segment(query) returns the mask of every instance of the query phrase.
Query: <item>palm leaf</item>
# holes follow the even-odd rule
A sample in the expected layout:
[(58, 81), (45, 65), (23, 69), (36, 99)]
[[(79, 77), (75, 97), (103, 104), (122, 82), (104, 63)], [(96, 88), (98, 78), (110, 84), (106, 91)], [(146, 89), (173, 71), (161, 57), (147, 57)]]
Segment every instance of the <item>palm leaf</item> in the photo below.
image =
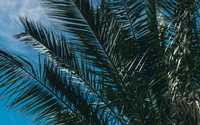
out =
[[(99, 71), (91, 66), (93, 64), (87, 63), (90, 61), (79, 59), (74, 52), (72, 46), (71, 48), (71, 43), (68, 43), (63, 35), (61, 35), (57, 37), (57, 35), (51, 31), (47, 30), (45, 27), (38, 23), (38, 24), (32, 21), (30, 21), (25, 18), (20, 18), (24, 28), (24, 32), (15, 35), (15, 38), (21, 39), (21, 41), (23, 41), (29, 46), (34, 48), (35, 49), (39, 50), (39, 53), (43, 54), (50, 58), (52, 62), (59, 66), (63, 68), (62, 71), (67, 72), (73, 75), (73, 79), (77, 81), (77, 83), (88, 88), (90, 93), (91, 93), (98, 98), (97, 99), (101, 102), (96, 102), (98, 103), (102, 102), (107, 106), (105, 107), (109, 107), (114, 116), (119, 119), (117, 115), (117, 112), (109, 105), (108, 100), (105, 100), (102, 96), (104, 92), (105, 91), (101, 91), (104, 89), (103, 85), (106, 86), (110, 86), (110, 84), (103, 83), (105, 82), (109, 82), (110, 79), (106, 80), (105, 77), (109, 79), (109, 73), (106, 77), (106, 74), (101, 71)], [(97, 65), (101, 65), (103, 64), (99, 64)]]
[[(18, 111), (23, 113), (26, 115), (31, 115), (35, 114), (36, 116), (34, 121), (38, 121), (43, 124), (56, 123), (54, 124), (60, 123), (85, 124), (101, 124), (100, 121), (105, 121), (99, 119), (102, 112), (99, 112), (99, 106), (95, 106), (91, 105), (97, 100), (90, 95), (87, 95), (90, 93), (84, 90), (87, 88), (84, 88), (78, 84), (73, 80), (71, 74), (67, 75), (66, 73), (62, 74), (59, 69), (55, 69), (53, 65), (48, 63), (44, 64), (43, 68), (44, 73), (40, 76), (38, 76), (37, 72), (30, 63), (22, 58), (18, 57), (14, 57), (8, 53), (1, 50), (1, 66), (0, 64), (2, 74), (1, 77), (1, 88), (3, 87), (6, 89), (1, 93), (1, 97), (13, 98), (8, 103), (8, 108), (14, 108), (14, 107), (18, 108)], [(7, 65), (4, 65), (5, 61)], [(98, 112), (100, 113), (98, 116)]]
[[(70, 34), (72, 34), (74, 41), (73, 43), (74, 47), (74, 51), (81, 53), (83, 55), (87, 55), (87, 60), (92, 64), (98, 69), (104, 69), (104, 72), (109, 72), (107, 73), (111, 75), (110, 77), (118, 80), (114, 81), (119, 81), (117, 77), (114, 78), (118, 73), (116, 63), (116, 56), (114, 57), (110, 56), (108, 50), (114, 46), (114, 44), (109, 47), (109, 49), (106, 49), (104, 42), (101, 38), (100, 36), (102, 35), (110, 37), (112, 35), (106, 35), (108, 30), (104, 30), (104, 28), (111, 24), (101, 18), (99, 17), (104, 15), (99, 15), (101, 10), (97, 10), (97, 12), (94, 11), (89, 0), (75, 0), (65, 1), (61, 0), (59, 1), (55, 1), (53, 0), (49, 1), (44, 0), (43, 3), (44, 6), (49, 8), (49, 11), (47, 8), (47, 14), (51, 17), (60, 20), (59, 24), (63, 25), (61, 27), (62, 30)], [(105, 27), (103, 27), (104, 21), (106, 22), (104, 23), (109, 23)], [(115, 52), (116, 51), (112, 52), (117, 54), (117, 51)], [(110, 26), (114, 26), (114, 24)]]
[[(9, 98), (8, 102), (11, 107), (17, 107), (26, 114), (42, 113), (35, 118), (42, 121), (44, 117), (48, 119), (45, 124), (55, 123), (70, 124), (177, 124), (199, 124), (199, 106), (198, 102), (199, 96), (199, 44), (199, 5), (198, 1), (176, 0), (102, 0), (99, 7), (93, 9), (93, 1), (87, 0), (43, 0), (43, 4), (47, 9), (47, 14), (52, 18), (56, 19), (60, 29), (66, 33), (65, 35), (57, 34), (41, 25), (25, 18), (19, 18), (25, 31), (15, 36), (15, 37), (26, 43), (30, 48), (38, 49), (40, 54), (44, 54), (45, 61), (40, 61), (38, 70), (34, 69), (31, 63), (20, 57), (14, 57), (3, 51), (1, 52), (2, 57), (1, 70), (4, 74), (0, 77), (1, 87), (5, 88), (2, 94), (5, 98)], [(46, 93), (47, 97), (41, 100), (39, 99)], [(14, 101), (11, 100), (18, 94)], [(35, 94), (41, 92), (41, 96)], [(32, 106), (32, 100), (36, 100)]]

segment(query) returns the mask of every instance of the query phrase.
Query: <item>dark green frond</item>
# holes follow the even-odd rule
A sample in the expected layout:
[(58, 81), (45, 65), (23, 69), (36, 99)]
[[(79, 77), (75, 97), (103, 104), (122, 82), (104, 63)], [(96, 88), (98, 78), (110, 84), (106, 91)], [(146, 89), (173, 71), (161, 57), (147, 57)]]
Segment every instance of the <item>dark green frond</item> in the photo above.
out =
[[(60, 69), (57, 70), (52, 67), (54, 65), (45, 63), (43, 67), (43, 72), (42, 76), (38, 76), (35, 68), (32, 72), (32, 65), (22, 58), (14, 57), (6, 52), (1, 51), (1, 74), (1, 88), (5, 88), (3, 92), (1, 93), (1, 97), (13, 98), (8, 103), (8, 107), (11, 108), (17, 107), (18, 111), (23, 113), (26, 115), (36, 115), (35, 120), (33, 121), (38, 121), (43, 124), (56, 123), (54, 124), (65, 122), (65, 124), (69, 123), (78, 124), (95, 124), (99, 125), (103, 123), (104, 120), (99, 116), (102, 112), (99, 112), (99, 106), (92, 105), (96, 100), (93, 96), (89, 94), (91, 92), (82, 86), (75, 81), (70, 74), (65, 73), (61, 74)], [(5, 61), (7, 65), (4, 65)], [(65, 117), (65, 119), (62, 118)]]
[[(112, 27), (115, 24), (112, 24), (106, 20), (104, 20), (99, 16), (103, 16), (100, 14), (101, 10), (94, 11), (89, 0), (78, 0), (62, 1), (64, 0), (58, 1), (53, 1), (55, 0), (48, 1), (44, 0), (43, 3), (45, 7), (49, 8), (47, 11), (49, 16), (61, 21), (60, 24), (63, 25), (62, 29), (68, 33), (72, 33), (73, 37), (73, 41), (74, 51), (75, 51), (82, 54), (84, 58), (86, 57), (90, 64), (92, 64), (95, 68), (100, 69), (107, 73), (111, 78), (115, 79), (115, 81), (118, 81), (118, 77), (114, 77), (118, 74), (116, 65), (116, 56), (114, 57), (110, 56), (110, 51), (107, 50), (110, 49), (115, 46), (111, 44), (111, 47), (107, 46), (105, 47), (103, 39), (101, 39), (101, 36), (105, 38), (106, 37), (110, 39), (111, 35), (107, 31), (108, 25)], [(116, 39), (111, 39), (107, 41), (113, 41)], [(113, 38), (118, 38), (118, 34), (116, 34), (117, 36)], [(117, 52), (113, 51), (113, 53), (118, 54)], [(105, 22), (106, 26), (103, 26)], [(117, 30), (119, 29), (114, 29)]]
[[(66, 41), (65, 37), (62, 35), (59, 37), (54, 33), (51, 31), (49, 31), (44, 27), (40, 24), (35, 23), (32, 21), (30, 21), (25, 18), (20, 18), (22, 22), (24, 29), (25, 32), (15, 35), (16, 38), (21, 39), (21, 41), (23, 41), (29, 46), (35, 49), (38, 49), (40, 53), (44, 54), (45, 55), (50, 58), (52, 62), (63, 68), (62, 70), (67, 72), (73, 75), (73, 79), (74, 79), (85, 86), (87, 86), (91, 93), (95, 95), (99, 101), (105, 103), (105, 104), (109, 109), (110, 107), (111, 112), (117, 117), (116, 111), (114, 111), (113, 107), (109, 106), (109, 102), (102, 97), (104, 93), (104, 86), (111, 87), (117, 86), (114, 84), (110, 84), (110, 82), (114, 83), (113, 79), (107, 71), (109, 67), (105, 69), (100, 69), (101, 65), (103, 64), (99, 62), (99, 60), (94, 58), (95, 57), (86, 57), (80, 53), (77, 57), (73, 50), (72, 44), (77, 44)], [(95, 64), (89, 61), (91, 60), (96, 61), (96, 64)], [(107, 65), (105, 62), (104, 64)], [(97, 68), (99, 68), (99, 71), (98, 70)], [(106, 72), (104, 73), (101, 72)]]
[[(14, 56), (0, 49), (0, 87), (3, 90), (0, 96), (3, 99), (8, 99), (7, 103), (9, 107), (17, 109), (25, 115), (35, 115), (35, 121), (44, 124), (65, 124), (74, 125), (78, 124), (93, 125), (144, 125), (148, 124), (153, 125), (172, 125), (170, 124), (193, 125), (200, 124), (199, 92), (200, 70), (199, 59), (200, 46), (199, 42), (200, 34), (199, 16), (200, 8), (199, 0), (102, 0), (98, 2), (102, 3), (96, 7), (92, 0), (42, 0), (42, 4), (46, 9), (47, 14), (57, 23), (58, 29), (52, 30), (45, 27), (40, 23), (29, 20), (27, 18), (19, 17), (24, 31), (14, 37), (19, 39), (29, 47), (38, 50), (39, 56), (39, 63), (38, 67), (33, 66), (28, 60), (18, 56)], [(56, 33), (60, 28), (63, 33)]]

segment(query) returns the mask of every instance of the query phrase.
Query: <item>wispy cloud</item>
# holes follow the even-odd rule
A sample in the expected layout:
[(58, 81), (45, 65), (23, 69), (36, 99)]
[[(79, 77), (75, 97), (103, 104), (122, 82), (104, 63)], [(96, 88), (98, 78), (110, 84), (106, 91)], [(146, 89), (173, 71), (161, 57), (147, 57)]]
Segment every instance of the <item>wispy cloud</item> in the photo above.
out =
[(17, 23), (19, 22), (18, 17), (21, 16), (25, 16), (36, 21), (40, 21), (45, 22), (47, 21), (45, 16), (44, 11), (38, 0), (0, 0), (0, 46), (6, 47), (5, 48), (18, 53), (23, 53), (28, 50), (26, 49), (18, 42), (12, 38), (13, 35), (21, 31), (22, 30)]
[(41, 18), (44, 14), (42, 7), (40, 5), (39, 0), (1, 0), (0, 3), (0, 11), (7, 15), (8, 16), (6, 17), (11, 19), (15, 18), (20, 15), (23, 16), (25, 16), (33, 18), (36, 20), (40, 20)]

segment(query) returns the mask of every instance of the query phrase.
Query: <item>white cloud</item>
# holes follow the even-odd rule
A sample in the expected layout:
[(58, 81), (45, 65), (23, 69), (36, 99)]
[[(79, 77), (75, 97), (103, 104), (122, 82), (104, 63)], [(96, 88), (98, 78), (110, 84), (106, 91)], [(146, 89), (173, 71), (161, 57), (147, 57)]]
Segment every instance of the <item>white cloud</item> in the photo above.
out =
[(45, 18), (41, 18), (45, 16), (43, 9), (40, 5), (38, 1), (36, 3), (36, 0), (23, 0), (23, 4), (18, 13), (18, 15), (23, 16), (28, 16), (28, 17), (33, 19), (37, 21), (40, 20), (44, 19)]
[(21, 53), (21, 54), (28, 50), (21, 45), (23, 44), (21, 44), (16, 40), (13, 39), (12, 36), (17, 33), (21, 31), (23, 31), (22, 30), (17, 23), (19, 23), (18, 16), (26, 16), (30, 19), (32, 19), (36, 21), (47, 22), (47, 19), (44, 13), (43, 7), (39, 4), (40, 0), (0, 0), (0, 46), (2, 46), (15, 52)]
[(9, 18), (15, 18), (20, 15), (24, 16), (33, 17), (31, 18), (36, 18), (37, 21), (44, 13), (42, 7), (40, 5), (39, 0), (1, 0), (0, 3), (0, 9), (1, 7), (0, 11), (9, 16)]
[(44, 20), (46, 18), (42, 7), (40, 5), (39, 0), (0, 0), (0, 14), (1, 12), (0, 19), (0, 24), (2, 24), (6, 26), (7, 28), (9, 25), (9, 28), (15, 28), (16, 23), (17, 22), (13, 21), (18, 19), (18, 16), (26, 16), (31, 19), (34, 19), (36, 21), (40, 20)]

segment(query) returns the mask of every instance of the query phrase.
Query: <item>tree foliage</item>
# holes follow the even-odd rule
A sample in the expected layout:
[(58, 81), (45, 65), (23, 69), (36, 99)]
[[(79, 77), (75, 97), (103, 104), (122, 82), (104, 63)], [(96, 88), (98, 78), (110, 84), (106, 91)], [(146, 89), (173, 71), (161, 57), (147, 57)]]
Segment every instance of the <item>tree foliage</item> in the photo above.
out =
[(192, 125), (196, 125), (200, 124), (199, 92), (200, 60), (199, 56), (200, 52), (199, 33), (199, 9), (200, 1), (196, 0), (102, 0), (98, 5), (89, 0), (42, 0), (42, 4), (46, 10), (48, 16), (53, 19), (58, 28), (53, 30), (45, 27), (41, 23), (33, 21), (24, 17), (19, 17), (24, 31), (14, 36), (14, 37), (25, 43), (29, 47), (38, 50), (39, 58), (39, 64), (35, 66), (29, 59), (14, 55), (2, 49), (0, 51), (0, 87), (4, 90), (0, 96), (8, 100), (8, 107), (16, 109), (26, 115), (35, 115), (34, 120), (42, 124), (67, 124), (71, 125), (75, 124), (88, 125), (144, 125), (148, 124), (153, 125), (166, 125), (171, 124)]

